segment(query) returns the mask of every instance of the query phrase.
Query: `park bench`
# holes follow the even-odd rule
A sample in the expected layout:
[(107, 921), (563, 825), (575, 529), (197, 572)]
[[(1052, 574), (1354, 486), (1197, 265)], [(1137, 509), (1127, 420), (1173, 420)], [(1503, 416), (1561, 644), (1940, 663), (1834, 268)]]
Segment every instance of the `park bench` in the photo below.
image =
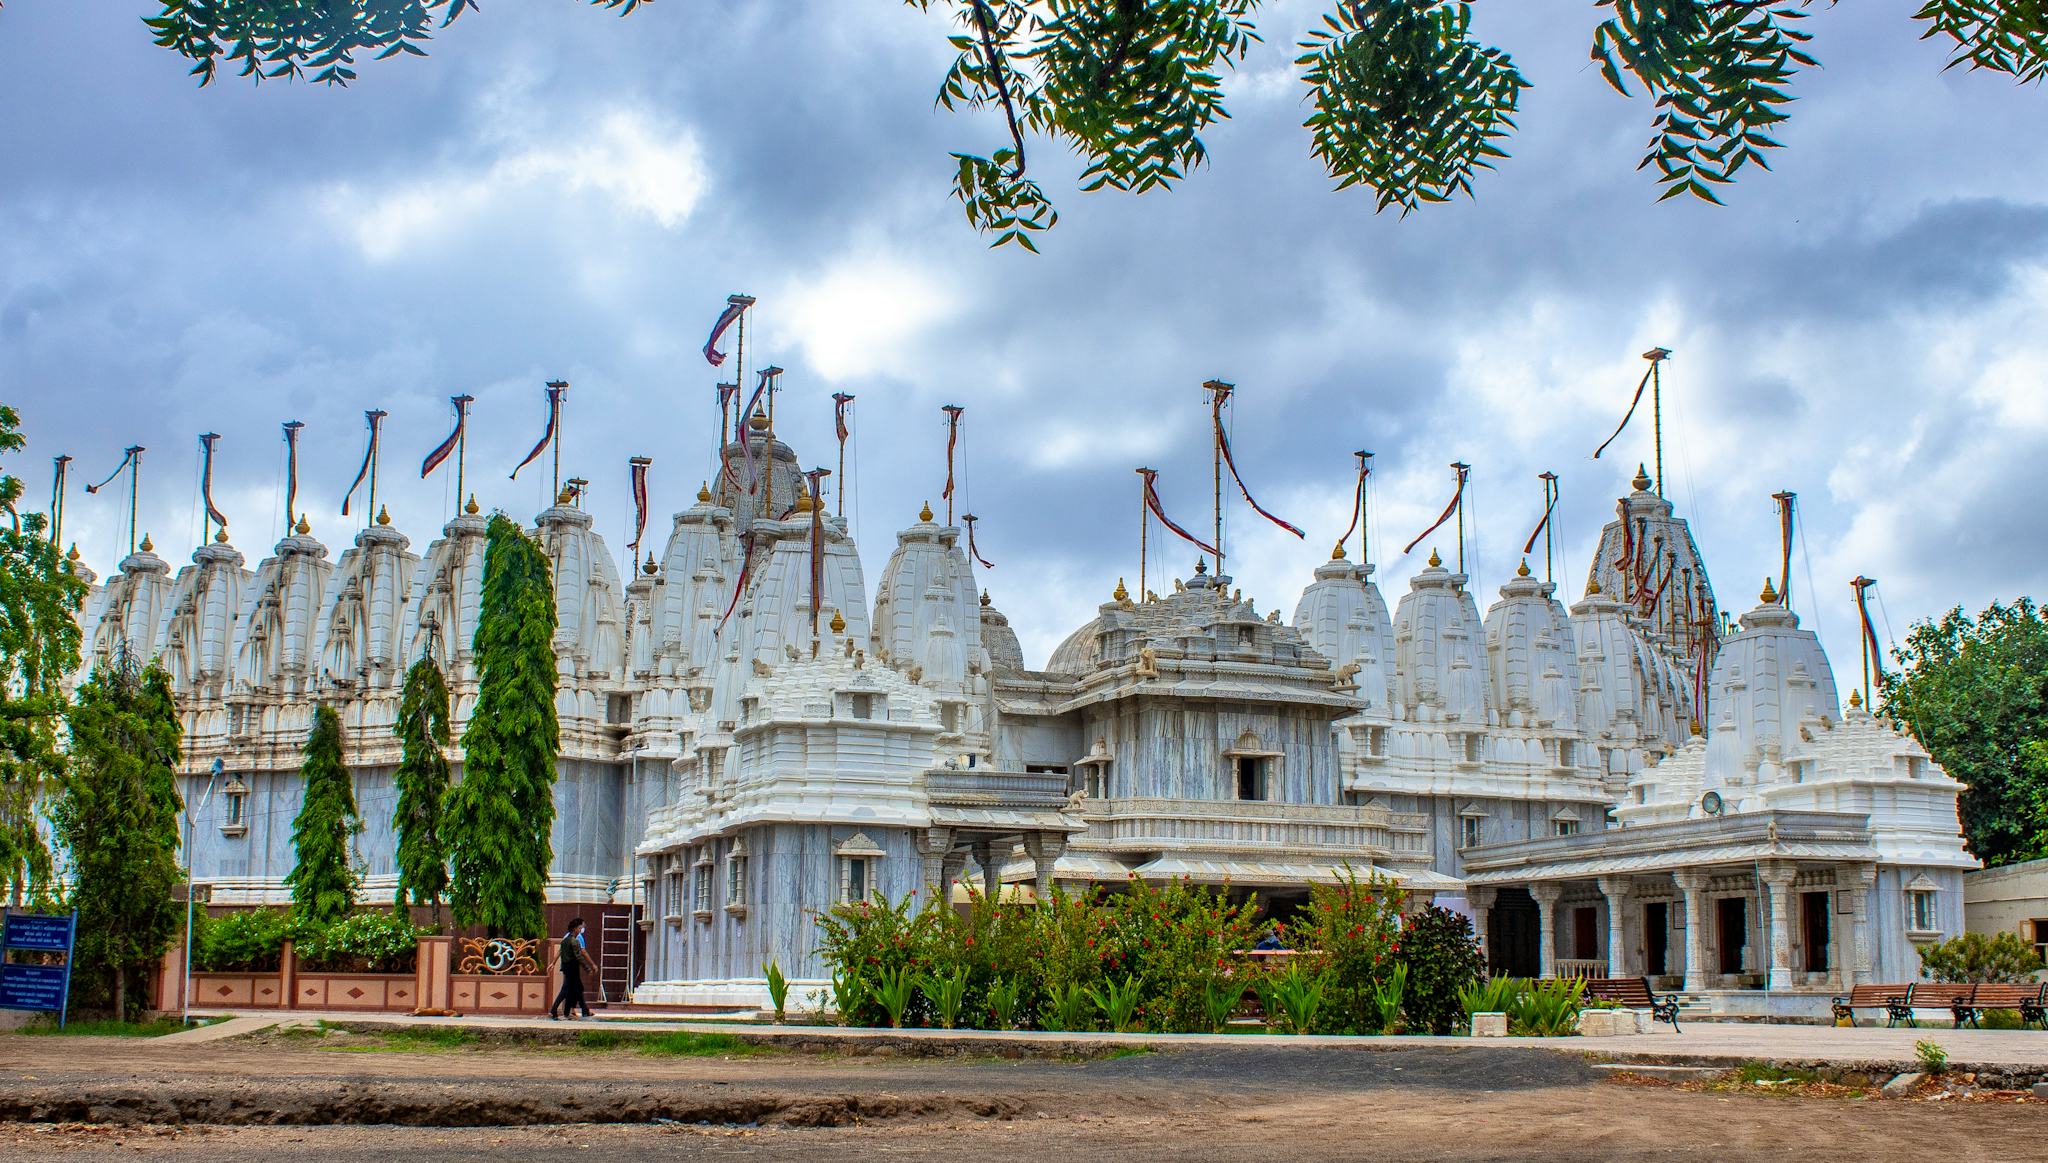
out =
[(1659, 997), (1651, 992), (1644, 977), (1626, 977), (1622, 978), (1585, 978), (1584, 998), (1610, 1001), (1630, 1009), (1649, 1010), (1654, 1020), (1666, 1022), (1678, 1033), (1678, 1002), (1675, 996)]
[(2042, 1025), (2048, 1029), (2048, 983), (2009, 984), (2005, 983), (1978, 983), (1969, 1004), (1955, 1007), (1959, 1025), (1964, 1021), (1978, 1028), (1978, 1019), (1985, 1010), (2017, 1010), (2024, 1026)]
[[(1931, 1009), (1946, 1008), (1951, 1012), (1956, 1028), (1961, 1028), (1967, 1023), (1975, 1026), (1977, 1012), (1974, 1000), (1979, 985), (1974, 983), (1915, 982), (1908, 997), (1909, 1009)], [(1909, 1025), (1914, 1024), (1909, 1017)]]
[(1912, 1025), (1912, 1012), (1911, 999), (1916, 983), (1870, 984), (1853, 986), (1849, 994), (1830, 999), (1836, 1020), (1847, 1018), (1853, 1023), (1854, 1011), (1860, 1009), (1883, 1009), (1887, 1016), (1887, 1028), (1902, 1020)]

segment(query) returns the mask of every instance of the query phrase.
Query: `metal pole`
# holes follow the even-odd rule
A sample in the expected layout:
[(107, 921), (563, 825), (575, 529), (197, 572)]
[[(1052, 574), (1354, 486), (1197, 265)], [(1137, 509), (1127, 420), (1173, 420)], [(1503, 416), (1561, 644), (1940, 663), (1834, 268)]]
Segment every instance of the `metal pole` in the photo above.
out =
[(464, 463), (466, 452), (466, 414), (462, 414), (462, 426), (458, 433), (456, 455), (457, 460), (456, 477), (455, 504), (458, 512), (463, 511), (465, 498), (463, 490), (464, 478)]
[(1643, 358), (1652, 363), (1651, 374), (1653, 397), (1654, 462), (1656, 467), (1654, 490), (1659, 497), (1663, 496), (1663, 475), (1661, 408), (1661, 363), (1672, 354), (1668, 349), (1657, 347), (1643, 354)]
[(130, 556), (136, 552), (137, 538), (137, 512), (139, 504), (139, 472), (140, 460), (143, 449), (136, 448), (130, 464), (131, 486)]
[(1370, 451), (1361, 451), (1356, 454), (1360, 458), (1359, 497), (1360, 529), (1361, 541), (1361, 566), (1370, 565), (1369, 520), (1369, 512), (1367, 501), (1369, 482), (1369, 462), (1375, 454)]
[(1221, 407), (1228, 402), (1235, 385), (1225, 381), (1213, 380), (1204, 383), (1203, 387), (1211, 396), (1212, 412), (1217, 418), (1218, 430), (1212, 434), (1212, 467), (1214, 526), (1214, 539), (1212, 543), (1216, 551), (1215, 576), (1220, 579), (1225, 573), (1224, 527), (1221, 484), (1222, 460), (1222, 438), (1220, 414)]
[(68, 474), (68, 464), (73, 458), (68, 455), (61, 455), (54, 458), (55, 478), (53, 486), (51, 544), (62, 551), (62, 531), (65, 494)]
[(1145, 601), (1147, 593), (1147, 547), (1149, 527), (1149, 508), (1146, 503), (1143, 483), (1146, 469), (1140, 468), (1136, 470), (1141, 479), (1140, 505), (1141, 515), (1140, 560), (1140, 577), (1139, 600), (1141, 604)]
[(1455, 504), (1457, 520), (1458, 562), (1458, 573), (1463, 576), (1466, 572), (1464, 506), (1463, 488), (1471, 466), (1463, 462), (1454, 462), (1452, 466), (1456, 476)]
[(558, 389), (559, 393), (554, 401), (555, 417), (555, 428), (553, 442), (553, 470), (555, 497), (559, 497), (561, 488), (560, 467), (560, 450), (562, 443), (562, 412), (568, 386), (567, 381), (558, 381), (548, 385)]

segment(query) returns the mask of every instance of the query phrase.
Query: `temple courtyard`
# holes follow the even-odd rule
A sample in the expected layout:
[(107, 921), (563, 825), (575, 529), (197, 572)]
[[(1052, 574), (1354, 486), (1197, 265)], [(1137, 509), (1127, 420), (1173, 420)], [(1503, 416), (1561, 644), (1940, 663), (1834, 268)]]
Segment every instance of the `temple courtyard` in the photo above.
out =
[[(605, 1158), (1015, 1158), (1028, 1152), (1050, 1159), (1373, 1159), (1377, 1160), (1710, 1159), (2048, 1160), (2047, 1104), (2025, 1088), (2048, 1074), (2048, 1040), (2037, 1033), (1706, 1024), (1633, 1037), (1510, 1040), (1119, 1035), (1012, 1035), (603, 1020), (583, 1023), (483, 1019), (366, 1021), (302, 1014), (279, 1026), (275, 1017), (246, 1017), (161, 1039), (0, 1036), (0, 1119), (0, 1157), (90, 1159), (152, 1154), (249, 1161), (314, 1150), (349, 1159), (436, 1159), (569, 1149)], [(1916, 1039), (1939, 1042), (1951, 1060), (1943, 1080), (1883, 1090), (1899, 1071), (1912, 1069)]]

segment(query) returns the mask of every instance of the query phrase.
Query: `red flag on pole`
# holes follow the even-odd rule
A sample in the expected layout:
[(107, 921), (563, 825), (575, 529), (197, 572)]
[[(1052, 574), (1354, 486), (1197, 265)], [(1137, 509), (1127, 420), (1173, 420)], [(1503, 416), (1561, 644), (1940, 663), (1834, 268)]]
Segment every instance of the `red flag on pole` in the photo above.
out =
[(1137, 470), (1143, 478), (1145, 504), (1148, 510), (1169, 530), (1192, 545), (1214, 556), (1217, 552), (1215, 548), (1191, 534), (1168, 517), (1165, 512), (1156, 491), (1157, 469), (1141, 468)]
[(439, 467), (454, 451), (460, 443), (465, 429), (468, 406), (475, 398), (469, 395), (459, 395), (449, 398), (456, 411), (455, 426), (446, 439), (426, 456), (422, 464), (420, 476), (424, 479)]
[(1213, 396), (1212, 411), (1215, 437), (1225, 465), (1248, 505), (1256, 512), (1271, 522), (1301, 538), (1306, 538), (1302, 530), (1265, 509), (1255, 500), (1243, 481), (1234, 461), (1230, 444), (1221, 415), (1221, 409), (1229, 394), (1219, 391)]
[(541, 438), (523, 460), (514, 468), (510, 478), (515, 480), (518, 472), (539, 457), (554, 439), (557, 431), (563, 388), (551, 385), (545, 388), (548, 407), (548, 417), (545, 430)]
[(380, 438), (381, 421), (388, 414), (381, 410), (368, 410), (365, 414), (370, 433), (365, 455), (356, 478), (345, 495), (341, 511), (342, 516), (349, 515), (353, 495), (367, 477), (375, 459)]
[(634, 537), (629, 547), (636, 562), (642, 541), (647, 520), (647, 477), (652, 458), (644, 456), (636, 456), (629, 459), (630, 487), (635, 509)]
[(1434, 532), (1453, 516), (1460, 502), (1469, 474), (1469, 467), (1459, 466), (1457, 470), (1457, 483), (1454, 495), (1441, 514), (1433, 523), (1414, 538), (1404, 549), (1404, 554), (1411, 553), (1417, 544)]

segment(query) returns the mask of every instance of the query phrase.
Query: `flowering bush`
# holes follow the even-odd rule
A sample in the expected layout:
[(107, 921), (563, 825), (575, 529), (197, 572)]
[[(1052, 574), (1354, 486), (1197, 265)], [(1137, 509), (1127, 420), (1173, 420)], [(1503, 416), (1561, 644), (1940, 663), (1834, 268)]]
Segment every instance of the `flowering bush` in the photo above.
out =
[(1373, 874), (1363, 883), (1347, 869), (1345, 879), (1337, 884), (1312, 884), (1309, 904), (1285, 929), (1284, 938), (1298, 953), (1292, 960), (1324, 981), (1324, 1000), (1317, 1016), (1315, 1033), (1377, 1033), (1383, 1028), (1377, 993), (1380, 983), (1389, 976), (1402, 948), (1404, 894), (1392, 880)]
[(882, 996), (886, 987), (895, 987), (930, 969), (935, 951), (933, 936), (940, 915), (929, 906), (913, 911), (914, 896), (907, 895), (893, 906), (882, 897), (839, 905), (817, 918), (821, 934), (821, 953), (837, 978), (844, 978), (845, 996), (838, 1003), (841, 1021), (850, 1025), (923, 1024), (930, 1008), (918, 991), (909, 988), (894, 1022)]
[(419, 932), (406, 917), (384, 910), (357, 912), (303, 938), (297, 949), (302, 967), (317, 972), (406, 973), (415, 969)]

